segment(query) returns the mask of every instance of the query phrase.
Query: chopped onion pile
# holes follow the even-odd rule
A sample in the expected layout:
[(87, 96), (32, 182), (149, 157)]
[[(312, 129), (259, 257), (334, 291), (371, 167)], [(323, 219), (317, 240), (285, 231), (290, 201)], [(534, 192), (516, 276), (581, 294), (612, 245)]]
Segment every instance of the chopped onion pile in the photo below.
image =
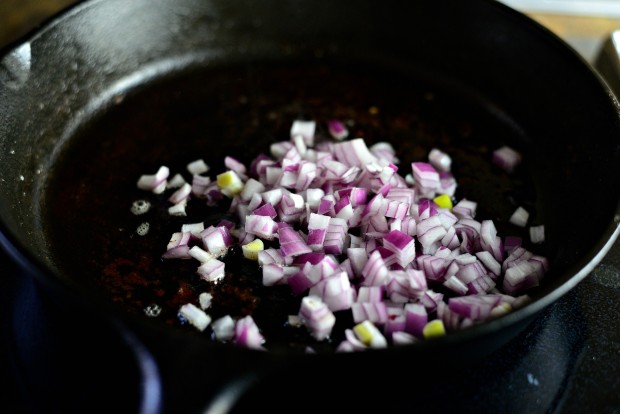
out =
[[(350, 138), (345, 123), (330, 119), (325, 125), (332, 139), (318, 139), (315, 121), (294, 121), (290, 130), (290, 138), (270, 145), (270, 156), (259, 155), (248, 166), (231, 157), (224, 159), (227, 170), (217, 174), (214, 181), (205, 174), (211, 169), (200, 159), (186, 165), (192, 179), (187, 181), (178, 173), (169, 180), (169, 169), (162, 165), (155, 174), (139, 177), (138, 188), (160, 194), (169, 189), (170, 215), (185, 215), (185, 207), (190, 197), (202, 199), (210, 206), (227, 201), (238, 220), (207, 227), (201, 222), (186, 224), (171, 236), (163, 259), (196, 259), (198, 273), (204, 280), (215, 283), (225, 277), (225, 264), (221, 259), (233, 245), (240, 245), (245, 259), (256, 261), (262, 272), (263, 286), (288, 285), (292, 295), (299, 297), (299, 312), (295, 315), (282, 315), (283, 320), (306, 329), (316, 341), (330, 340), (338, 314), (350, 311), (354, 325), (347, 328), (336, 351), (344, 352), (406, 344), (448, 334), (502, 315), (530, 300), (525, 291), (538, 285), (548, 269), (548, 259), (527, 250), (518, 236), (499, 236), (493, 220), (476, 218), (477, 201), (454, 198), (457, 182), (451, 172), (452, 158), (439, 148), (432, 149), (425, 160), (415, 160), (402, 168), (392, 146), (385, 141), (368, 147), (362, 138)], [(210, 323), (216, 339), (263, 350), (266, 341), (250, 314), (235, 321), (229, 314), (213, 322), (206, 312), (212, 297), (202, 295), (199, 308), (187, 303), (178, 314), (203, 331)], [(490, 161), (511, 172), (521, 160), (520, 153), (503, 146), (493, 153)], [(527, 212), (521, 206), (507, 221), (522, 228), (528, 221)], [(531, 242), (544, 242), (543, 225), (530, 228)]]

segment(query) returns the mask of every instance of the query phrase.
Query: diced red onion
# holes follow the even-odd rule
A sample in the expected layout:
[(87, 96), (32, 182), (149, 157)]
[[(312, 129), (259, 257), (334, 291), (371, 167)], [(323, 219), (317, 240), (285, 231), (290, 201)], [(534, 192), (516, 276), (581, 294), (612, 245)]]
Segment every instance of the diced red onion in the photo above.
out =
[(510, 218), (509, 217), (509, 222), (517, 226), (521, 227), (525, 227), (527, 224), (529, 217), (529, 213), (524, 207), (520, 206), (516, 208), (516, 209), (512, 214)]
[(340, 120), (328, 120), (328, 130), (331, 136), (336, 140), (341, 141), (347, 138), (349, 134), (348, 130), (344, 124)]
[(231, 340), (234, 336), (235, 332), (235, 322), (233, 318), (229, 315), (225, 315), (215, 320), (210, 324), (216, 339), (220, 341), (227, 341)]
[(277, 223), (270, 217), (266, 216), (256, 215), (253, 214), (246, 217), (245, 230), (246, 232), (268, 240), (272, 240), (275, 238), (278, 227)]
[(395, 346), (399, 346), (412, 344), (419, 341), (418, 340), (415, 336), (403, 331), (396, 331), (392, 333), (392, 342)]
[(202, 292), (199, 296), (199, 304), (201, 309), (205, 310), (211, 307), (213, 297), (211, 293), (206, 292)]
[(187, 320), (191, 324), (199, 330), (204, 331), (211, 322), (211, 317), (202, 310), (191, 303), (188, 303), (181, 306), (179, 310), (179, 314)]
[(209, 282), (217, 282), (224, 278), (225, 274), (225, 264), (217, 259), (212, 259), (206, 262), (205, 262), (198, 267), (197, 272), (201, 278)]
[(199, 198), (205, 198), (207, 191), (210, 187), (210, 184), (215, 184), (215, 188), (217, 188), (217, 184), (212, 182), (211, 178), (207, 176), (195, 175), (192, 178), (191, 186), (192, 190), (192, 194)]
[(405, 326), (405, 331), (419, 338), (423, 338), (423, 328), (427, 323), (429, 319), (427, 310), (425, 306), (420, 303), (409, 303), (404, 305), (404, 309), (406, 321)]
[(192, 175), (200, 175), (208, 172), (210, 168), (209, 167), (205, 162), (203, 159), (198, 159), (188, 163), (186, 167), (188, 172)]
[(365, 142), (362, 138), (353, 138), (355, 139), (333, 144), (333, 153), (336, 159), (344, 163), (349, 166), (363, 167), (370, 162), (376, 161), (376, 158), (368, 149)]
[(359, 323), (367, 320), (376, 325), (384, 325), (388, 318), (386, 302), (378, 301), (380, 302), (354, 302), (351, 307), (354, 322)]
[(493, 151), (492, 156), (492, 162), (507, 172), (511, 172), (522, 162), (522, 157), (520, 153), (514, 149), (508, 146), (503, 146)]
[(513, 266), (511, 266), (505, 271), (503, 283), (503, 288), (507, 293), (512, 294), (518, 293), (539, 285), (539, 279), (537, 274), (538, 268), (535, 264), (527, 260), (522, 260)]
[(530, 238), (531, 242), (535, 244), (539, 244), (545, 241), (545, 229), (544, 225), (539, 225), (535, 226), (530, 226), (529, 231)]
[(259, 329), (251, 315), (248, 315), (236, 321), (235, 327), (234, 342), (241, 346), (253, 349), (264, 350), (263, 345), (265, 343), (265, 339), (261, 334)]
[(463, 316), (476, 320), (483, 320), (488, 318), (491, 311), (499, 302), (499, 298), (495, 295), (468, 295), (470, 296), (465, 296), (450, 298), (448, 301), (448, 305), (451, 310)]
[(146, 174), (141, 176), (136, 184), (139, 189), (150, 191), (156, 194), (160, 194), (165, 191), (167, 182), (166, 181), (170, 173), (169, 167), (165, 166), (161, 166), (155, 174), (151, 175)]
[(504, 239), (503, 248), (504, 252), (510, 254), (515, 248), (523, 246), (522, 245), (522, 238), (518, 236), (506, 236)]
[(403, 267), (405, 267), (415, 259), (415, 239), (412, 237), (398, 230), (393, 230), (386, 235), (383, 239), (383, 245), (389, 250), (395, 253), (397, 262)]
[(167, 184), (167, 188), (170, 189), (175, 189), (181, 187), (183, 184), (187, 182), (181, 173), (176, 173), (173, 177), (168, 180)]
[(191, 232), (176, 232), (173, 233), (169, 242), (168, 243), (166, 252), (162, 256), (163, 258), (168, 259), (172, 259), (176, 258), (183, 259), (187, 259), (191, 258), (189, 251), (190, 250), (189, 243), (191, 236)]
[(453, 214), (455, 214), (459, 219), (468, 218), (475, 218), (477, 207), (477, 202), (471, 200), (465, 199), (460, 199), (454, 206), (452, 210)]
[(319, 298), (319, 297), (310, 295), (302, 298), (299, 313), (300, 317), (312, 336), (317, 340), (320, 341), (327, 339), (330, 335), (336, 320), (335, 316), (325, 303)]
[[(345, 338), (336, 349), (341, 352), (414, 342), (424, 338), (424, 329), (435, 317), (449, 330), (462, 329), (527, 303), (528, 298), (524, 291), (539, 284), (549, 265), (548, 260), (523, 248), (521, 239), (515, 236), (499, 237), (493, 220), (475, 221), (477, 204), (474, 200), (460, 199), (451, 208), (441, 207), (432, 199), (444, 193), (453, 198), (457, 184), (451, 172), (451, 157), (435, 147), (428, 153), (428, 162), (411, 162), (411, 174), (401, 177), (394, 148), (388, 142), (379, 142), (368, 148), (362, 137), (344, 141), (347, 129), (339, 120), (328, 121), (328, 131), (337, 141), (315, 142), (316, 122), (298, 120), (292, 124), (289, 141), (274, 142), (269, 149), (272, 157), (260, 154), (247, 166), (230, 155), (223, 160), (228, 174), (235, 174), (239, 184), (234, 191), (220, 187), (207, 176), (208, 167), (201, 159), (187, 165), (192, 178), (191, 186), (179, 175), (167, 182), (169, 170), (163, 165), (156, 174), (140, 176), (137, 187), (157, 193), (176, 188), (169, 197), (171, 214), (184, 215), (189, 196), (204, 199), (210, 207), (226, 198), (230, 200), (229, 212), (238, 222), (225, 221), (204, 229), (204, 223), (186, 224), (169, 242), (163, 258), (194, 258), (201, 262), (197, 272), (206, 281), (216, 282), (225, 276), (225, 264), (218, 260), (234, 242), (244, 244), (259, 238), (278, 244), (256, 253), (264, 286), (287, 284), (294, 295), (303, 295), (297, 318), (317, 341), (328, 339), (335, 324), (335, 311), (351, 310), (356, 327), (345, 330)], [(230, 316), (212, 323), (216, 338), (263, 350), (264, 339), (249, 315), (235, 322)], [(493, 162), (511, 172), (521, 160), (502, 147), (493, 154)], [(530, 226), (530, 241), (534, 244), (544, 242), (544, 226)], [(530, 218), (518, 209), (508, 222), (524, 227)], [(450, 300), (433, 287), (439, 287), (452, 293)], [(202, 241), (202, 248), (194, 244)]]
[(310, 288), (309, 295), (315, 295), (321, 298), (322, 301), (327, 304), (330, 310), (335, 311), (343, 310), (351, 308), (355, 295), (354, 291), (350, 283), (348, 276), (345, 272), (337, 272), (320, 280)]
[(469, 290), (467, 285), (460, 280), (456, 275), (452, 275), (444, 280), (443, 285), (458, 295), (462, 296), (467, 294)]
[(188, 252), (188, 256), (197, 260), (202, 264), (203, 264), (215, 258), (215, 256), (211, 253), (207, 251), (203, 250), (203, 249), (196, 245), (196, 246), (191, 247)]
[(311, 121), (295, 120), (292, 125), (290, 132), (290, 137), (293, 138), (298, 135), (302, 136), (307, 146), (313, 146), (314, 142), (314, 138), (316, 127), (316, 121)]
[(383, 326), (383, 331), (387, 338), (389, 338), (394, 344), (394, 334), (398, 332), (404, 333), (406, 325), (406, 318), (404, 309), (404, 305), (396, 305), (392, 304), (390, 305), (386, 305), (387, 313), (387, 318)]
[(437, 148), (434, 148), (430, 150), (428, 157), (429, 163), (439, 172), (449, 172), (451, 169), (452, 158), (446, 153)]
[(227, 155), (224, 159), (224, 163), (226, 168), (233, 171), (244, 180), (247, 180), (247, 169), (245, 165), (236, 159)]
[(496, 278), (501, 274), (501, 265), (490, 252), (486, 251), (480, 251), (475, 253), (476, 256), (489, 272)]
[(386, 284), (389, 279), (389, 271), (383, 260), (379, 251), (375, 250), (370, 256), (362, 271), (363, 278), (362, 285), (369, 286), (381, 286)]

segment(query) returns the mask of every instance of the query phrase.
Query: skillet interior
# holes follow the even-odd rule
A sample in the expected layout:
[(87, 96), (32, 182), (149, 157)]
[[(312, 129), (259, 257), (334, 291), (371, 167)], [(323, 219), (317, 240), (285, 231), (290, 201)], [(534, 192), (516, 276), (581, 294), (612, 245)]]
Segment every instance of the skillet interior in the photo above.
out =
[[(492, 2), (481, 1), (465, 6), (455, 2), (439, 2), (433, 5), (388, 3), (379, 8), (348, 2), (318, 4), (289, 3), (284, 7), (266, 2), (229, 6), (224, 2), (141, 2), (99, 1), (78, 8), (30, 42), (31, 66), (26, 76), (12, 76), (1, 91), (2, 163), (7, 178), (0, 190), (0, 213), (9, 242), (26, 252), (25, 256), (67, 283), (75, 284), (60, 270), (45, 229), (47, 218), (41, 214), (47, 183), (59, 154), (73, 145), (86, 145), (74, 141), (101, 112), (115, 112), (114, 95), (128, 93), (126, 102), (133, 102), (127, 87), (185, 66), (202, 68), (257, 60), (304, 59), (317, 63), (336, 60), (353, 66), (376, 65), (451, 88), (467, 85), (460, 93), (473, 92), (493, 115), (491, 121), (508, 114), (497, 127), (500, 136), (526, 151), (528, 175), (536, 187), (536, 217), (545, 222), (553, 270), (533, 311), (553, 301), (584, 275), (614, 231), (618, 204), (618, 126), (616, 108), (598, 77), (564, 44), (524, 17)], [(168, 156), (168, 146), (132, 164), (136, 157), (129, 154), (121, 185), (133, 184), (136, 175), (154, 167), (151, 163)], [(584, 207), (572, 201), (578, 197), (596, 196), (597, 214), (580, 221)], [(163, 133), (147, 123), (146, 131), (136, 130), (134, 147), (147, 148), (146, 133)], [(532, 313), (526, 309), (487, 329), (491, 332), (510, 325)], [(252, 81), (253, 72), (242, 72), (241, 85)], [(251, 112), (231, 127), (245, 128)], [(111, 122), (110, 133), (123, 124), (122, 119)], [(289, 126), (288, 120), (278, 125), (271, 135)], [(141, 16), (139, 25), (125, 23), (135, 16)], [(175, 134), (167, 123), (165, 139)], [(199, 134), (191, 127), (184, 133), (195, 136)], [(287, 20), (269, 10), (287, 13)], [(193, 112), (191, 116), (202, 121), (202, 114)], [(187, 157), (173, 161), (180, 167)]]
[[(242, 68), (196, 69), (169, 76), (113, 98), (118, 102), (81, 127), (49, 172), (50, 182), (42, 200), (46, 230), (50, 236), (53, 256), (62, 273), (102, 288), (115, 301), (129, 307), (135, 314), (152, 305), (164, 307), (159, 319), (178, 327), (177, 310), (185, 302), (197, 303), (197, 295), (205, 290), (213, 293), (215, 300), (212, 317), (253, 315), (276, 345), (294, 342), (302, 350), (311, 340), (304, 330), (283, 328), (286, 315), (298, 312), (300, 297), (291, 296), (288, 286), (262, 288), (260, 270), (236, 249), (224, 259), (229, 273), (222, 284), (215, 285), (198, 280), (195, 261), (160, 260), (170, 236), (184, 223), (204, 221), (207, 226), (223, 219), (238, 220), (226, 210), (230, 203), (223, 200), (220, 207), (208, 208), (204, 200), (193, 199), (188, 206), (188, 217), (170, 218), (168, 195), (154, 196), (136, 189), (135, 182), (140, 175), (164, 165), (187, 176), (185, 164), (202, 157), (212, 169), (211, 177), (224, 170), (223, 159), (229, 154), (249, 164), (256, 155), (267, 152), (271, 143), (285, 139), (294, 119), (321, 119), (323, 127), (333, 117), (353, 120), (352, 132), (371, 143), (385, 141), (392, 143), (400, 157), (403, 174), (410, 171), (410, 161), (425, 159), (431, 148), (438, 147), (453, 155), (454, 172), (460, 184), (456, 199), (465, 198), (479, 202), (478, 216), (496, 220), (499, 233), (527, 237), (525, 230), (508, 224), (507, 219), (519, 204), (531, 211), (533, 223), (537, 218), (536, 175), (527, 165), (510, 175), (491, 165), (491, 151), (507, 143), (525, 152), (530, 144), (521, 130), (488, 112), (487, 103), (474, 95), (456, 96), (453, 89), (443, 91), (428, 83), (365, 66), (342, 66), (304, 62), (293, 65), (252, 65)], [(148, 199), (156, 208), (152, 214), (133, 216), (128, 207), (136, 199)], [(152, 225), (148, 235), (140, 238), (134, 230), (145, 221)], [(551, 254), (544, 244), (533, 249), (540, 254)], [(342, 329), (329, 347), (342, 341)]]

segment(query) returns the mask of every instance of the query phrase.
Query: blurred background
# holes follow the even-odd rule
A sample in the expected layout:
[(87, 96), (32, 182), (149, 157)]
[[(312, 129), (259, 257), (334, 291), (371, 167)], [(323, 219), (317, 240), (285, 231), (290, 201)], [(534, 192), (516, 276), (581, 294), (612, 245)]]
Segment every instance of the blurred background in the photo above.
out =
[(0, 45), (3, 46), (16, 40), (38, 26), (52, 15), (72, 4), (79, 3), (75, 0), (0, 0)]
[[(567, 42), (591, 63), (605, 41), (613, 32), (620, 29), (620, 0), (499, 0), (504, 4), (523, 12), (548, 28)], [(63, 9), (80, 1), (73, 0), (0, 0), (0, 47), (15, 41), (37, 27), (54, 14)]]

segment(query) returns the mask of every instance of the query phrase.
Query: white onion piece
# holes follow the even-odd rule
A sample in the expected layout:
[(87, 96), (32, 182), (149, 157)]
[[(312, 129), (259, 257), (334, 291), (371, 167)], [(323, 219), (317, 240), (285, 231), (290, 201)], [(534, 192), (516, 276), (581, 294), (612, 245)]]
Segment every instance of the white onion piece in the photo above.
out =
[(193, 240), (199, 240), (200, 238), (200, 234), (204, 229), (204, 223), (202, 222), (198, 222), (196, 223), (191, 223), (183, 224), (181, 228), (182, 233), (183, 232), (188, 232), (190, 233)]
[(429, 162), (437, 171), (442, 172), (449, 172), (451, 169), (452, 158), (448, 154), (437, 148), (434, 148), (430, 150), (428, 157)]
[(509, 217), (509, 222), (517, 226), (521, 227), (525, 227), (527, 224), (529, 217), (529, 213), (524, 207), (520, 206), (516, 208), (516, 209), (512, 214), (510, 218)]
[(178, 203), (168, 208), (168, 211), (169, 215), (174, 216), (187, 216), (186, 210), (187, 204), (187, 200), (183, 200)]
[(395, 345), (407, 345), (412, 344), (419, 341), (418, 340), (415, 336), (403, 331), (397, 331), (392, 333), (392, 343)]
[(209, 171), (209, 166), (207, 165), (203, 159), (198, 159), (196, 160), (191, 162), (186, 165), (187, 171), (192, 175), (200, 175), (205, 173)]
[(522, 157), (520, 153), (514, 149), (508, 146), (503, 146), (493, 151), (492, 156), (492, 162), (507, 172), (511, 173), (522, 161)]
[(290, 131), (290, 137), (293, 138), (296, 136), (302, 136), (306, 145), (313, 146), (314, 142), (314, 138), (316, 126), (316, 121), (311, 121), (295, 120), (292, 125)]
[(181, 306), (179, 310), (179, 314), (200, 331), (204, 331), (211, 322), (211, 317), (202, 310), (191, 303), (188, 303)]
[(209, 282), (217, 282), (222, 279), (225, 275), (225, 264), (217, 259), (212, 259), (208, 261), (203, 263), (198, 267), (197, 272), (201, 278)]
[(215, 338), (220, 341), (226, 341), (230, 340), (234, 337), (235, 331), (235, 322), (233, 318), (229, 315), (225, 315), (215, 320), (211, 323), (211, 327), (213, 331)]
[(201, 309), (205, 310), (211, 307), (212, 302), (213, 298), (212, 294), (208, 293), (209, 292), (204, 292), (199, 295), (199, 304)]
[(211, 253), (202, 249), (198, 246), (196, 245), (192, 247), (191, 247), (188, 252), (189, 256), (197, 260), (202, 264), (207, 262), (215, 258), (215, 256)]
[(180, 187), (187, 182), (181, 173), (176, 173), (173, 177), (168, 180), (167, 184), (167, 188), (170, 189), (175, 189)]
[(217, 190), (219, 194), (219, 190), (217, 188), (217, 184), (212, 182), (211, 178), (207, 176), (193, 175), (192, 177), (191, 186), (192, 190), (192, 194), (199, 198), (206, 198), (210, 190)]
[(530, 226), (529, 231), (530, 238), (531, 242), (535, 244), (539, 244), (545, 241), (545, 229), (544, 225), (539, 225), (535, 226)]
[(162, 194), (166, 188), (167, 183), (166, 181), (170, 173), (169, 167), (165, 166), (161, 166), (155, 174), (151, 175), (146, 174), (141, 176), (137, 182), (137, 188), (144, 190), (151, 191), (156, 194)]

